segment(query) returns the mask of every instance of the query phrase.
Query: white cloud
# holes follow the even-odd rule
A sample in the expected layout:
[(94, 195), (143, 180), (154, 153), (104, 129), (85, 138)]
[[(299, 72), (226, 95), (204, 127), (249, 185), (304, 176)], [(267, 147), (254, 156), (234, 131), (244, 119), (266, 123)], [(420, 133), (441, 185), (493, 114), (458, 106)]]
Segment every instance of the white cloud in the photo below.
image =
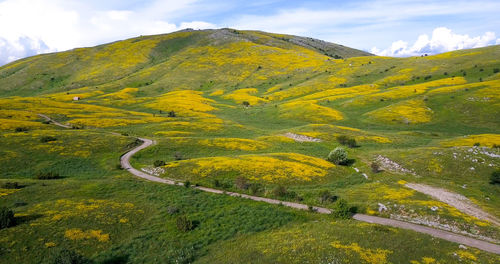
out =
[(6, 64), (15, 60), (29, 56), (51, 51), (43, 41), (39, 39), (34, 39), (27, 37), (21, 37), (12, 41), (4, 38), (0, 38), (0, 65)]
[(395, 56), (399, 57), (412, 56), (419, 56), (425, 54), (433, 54), (462, 49), (475, 48), (498, 44), (499, 41), (493, 32), (486, 32), (481, 36), (471, 37), (467, 34), (463, 35), (454, 33), (449, 29), (445, 27), (438, 27), (433, 30), (431, 38), (426, 34), (421, 34), (411, 47), (408, 42), (400, 40), (393, 42), (389, 48), (382, 50), (375, 47), (371, 49), (372, 53), (383, 56)]
[[(122, 8), (100, 8), (98, 4), (94, 5), (75, 0), (0, 0), (0, 38), (1, 42), (0, 53), (0, 65), (12, 60), (49, 51), (61, 51), (84, 46), (91, 46), (122, 39), (144, 35), (168, 33), (185, 28), (203, 29), (217, 27), (214, 24), (202, 21), (187, 21), (175, 23), (169, 22), (183, 15), (193, 12), (199, 12), (201, 7), (193, 6), (200, 0), (188, 0), (184, 1), (172, 0), (156, 0), (146, 4), (141, 7), (129, 10), (129, 5)], [(39, 47), (32, 43), (43, 43)]]

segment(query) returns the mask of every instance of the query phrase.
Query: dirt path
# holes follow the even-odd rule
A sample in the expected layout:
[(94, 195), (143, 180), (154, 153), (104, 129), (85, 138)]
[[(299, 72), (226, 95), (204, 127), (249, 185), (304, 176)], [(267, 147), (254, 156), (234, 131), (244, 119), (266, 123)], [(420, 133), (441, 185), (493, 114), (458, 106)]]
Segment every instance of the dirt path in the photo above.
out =
[(36, 114), (39, 116), (43, 118), (57, 126), (65, 128), (71, 128), (71, 126), (65, 125), (58, 122), (43, 114)]
[[(401, 221), (379, 217), (360, 214), (354, 214), (353, 218), (360, 221), (384, 225), (406, 229), (426, 234), (449, 241), (459, 243), (470, 247), (474, 247), (491, 253), (500, 254), (500, 245), (494, 244), (464, 236), (441, 230)], [(130, 158), (137, 152), (154, 144), (155, 142), (149, 139), (140, 138), (144, 143), (123, 155), (120, 159), (122, 167), (134, 175), (151, 181), (174, 185), (183, 185), (183, 183), (168, 179), (164, 179), (159, 177), (153, 176), (133, 168), (130, 164)], [(202, 191), (218, 194), (225, 194), (235, 197), (239, 197), (256, 201), (265, 202), (271, 204), (279, 204), (296, 209), (309, 210), (309, 206), (304, 204), (283, 201), (267, 198), (225, 191), (204, 187), (192, 187)], [(330, 214), (331, 210), (326, 208), (318, 207), (313, 207), (313, 210), (319, 213), (326, 214)]]
[(407, 183), (405, 186), (416, 191), (423, 193), (451, 206), (464, 213), (475, 217), (479, 219), (488, 221), (495, 224), (495, 225), (500, 226), (500, 220), (484, 211), (481, 209), (465, 196), (455, 193), (449, 191), (441, 188), (438, 188), (422, 184), (411, 183)]

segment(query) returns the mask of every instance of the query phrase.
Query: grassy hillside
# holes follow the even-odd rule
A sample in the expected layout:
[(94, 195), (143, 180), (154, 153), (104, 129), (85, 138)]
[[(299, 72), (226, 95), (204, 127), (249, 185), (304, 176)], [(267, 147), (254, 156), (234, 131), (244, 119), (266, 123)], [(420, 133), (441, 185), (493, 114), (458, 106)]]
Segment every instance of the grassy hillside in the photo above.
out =
[[(354, 49), (309, 38), (252, 31), (221, 29), (197, 31), (188, 30), (165, 35), (145, 36), (98, 46), (26, 58), (0, 67), (0, 202), (14, 211), (18, 225), (0, 230), (0, 263), (51, 263), (60, 249), (70, 249), (98, 263), (263, 263), (337, 263), (452, 263), (497, 263), (498, 256), (408, 231), (365, 224), (228, 197), (206, 194), (185, 188), (164, 186), (139, 180), (119, 168), (119, 156), (136, 145), (135, 135), (155, 139), (158, 144), (136, 154), (131, 161), (133, 166), (170, 178), (210, 187), (334, 208), (333, 199), (323, 199), (325, 192), (345, 200), (359, 212), (424, 224), (500, 243), (500, 227), (405, 186), (406, 181), (442, 188), (468, 197), (477, 207), (500, 219), (500, 186), (490, 184), (490, 175), (500, 168), (500, 45), (452, 52), (431, 56), (403, 58), (379, 57)], [(341, 145), (342, 137), (356, 140), (356, 146), (346, 147), (350, 161), (346, 165), (336, 165), (325, 160), (331, 150)], [(175, 223), (181, 214), (194, 221), (196, 227), (188, 232), (178, 231)], [(44, 114), (75, 129), (64, 129), (48, 123), (37, 114)], [(51, 173), (60, 179), (42, 180), (35, 178)], [(372, 164), (380, 164), (381, 172), (372, 171)], [(312, 142), (300, 142), (293, 139), (303, 137)], [(16, 181), (22, 188), (9, 188)]]

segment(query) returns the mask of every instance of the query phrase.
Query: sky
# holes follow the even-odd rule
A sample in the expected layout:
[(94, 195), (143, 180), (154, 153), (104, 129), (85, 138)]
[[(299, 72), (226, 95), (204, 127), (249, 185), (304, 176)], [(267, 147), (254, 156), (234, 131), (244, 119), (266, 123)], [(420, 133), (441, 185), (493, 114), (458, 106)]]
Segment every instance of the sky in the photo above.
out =
[(185, 28), (203, 29), (228, 27), (239, 29), (247, 29), (312, 37), (367, 51), (378, 55), (403, 57), (439, 53), (460, 49), (500, 44), (500, 0), (461, 1), (399, 0), (350, 1), (322, 0), (301, 1), (289, 0), (222, 0), (218, 1), (198, 0), (43, 0), (0, 0), (0, 65), (25, 57), (48, 52), (62, 51), (79, 47), (87, 47), (143, 35), (168, 33)]

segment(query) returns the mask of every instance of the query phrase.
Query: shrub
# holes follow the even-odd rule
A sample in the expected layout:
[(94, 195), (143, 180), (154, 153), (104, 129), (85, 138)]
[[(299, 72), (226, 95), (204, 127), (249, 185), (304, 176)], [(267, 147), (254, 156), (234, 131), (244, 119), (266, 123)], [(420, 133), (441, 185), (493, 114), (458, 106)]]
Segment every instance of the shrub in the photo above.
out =
[(343, 145), (347, 145), (349, 138), (348, 136), (344, 135), (340, 135), (336, 137), (337, 142), (338, 142)]
[(329, 153), (327, 160), (334, 163), (335, 164), (339, 165), (344, 164), (348, 161), (347, 154), (347, 153), (344, 148), (340, 147), (337, 147)]
[(35, 176), (36, 179), (43, 180), (60, 179), (61, 177), (58, 173), (50, 172), (38, 172)]
[(250, 103), (247, 101), (243, 101), (242, 104), (246, 107), (250, 106)]
[(40, 142), (44, 143), (54, 141), (58, 140), (57, 139), (57, 138), (50, 136), (45, 136), (41, 138), (40, 141)]
[(184, 181), (184, 187), (189, 188), (191, 185), (190, 181), (186, 181), (185, 183)]
[(498, 68), (494, 68), (493, 71), (493, 73), (497, 73), (500, 72), (500, 69)]
[(177, 160), (183, 160), (184, 158), (182, 154), (183, 153), (177, 152), (175, 152), (174, 155), (174, 159)]
[(15, 130), (15, 132), (24, 132), (28, 131), (28, 128), (24, 127), (16, 127)]
[(339, 198), (335, 195), (333, 195), (327, 190), (323, 191), (322, 191), (319, 196), (319, 199), (321, 203), (327, 203), (334, 202)]
[(170, 111), (169, 113), (168, 111), (168, 117), (176, 117), (176, 113), (174, 111)]
[(183, 232), (187, 232), (193, 229), (193, 222), (184, 215), (180, 216), (179, 215), (176, 219), (176, 225), (178, 230)]
[(0, 207), (0, 229), (2, 229), (10, 227), (15, 225), (15, 220), (13, 211), (11, 209), (4, 207)]
[(377, 173), (381, 171), (380, 166), (380, 164), (376, 162), (372, 162), (370, 166), (372, 170), (373, 173)]
[(53, 263), (56, 264), (84, 264), (91, 263), (91, 261), (83, 256), (74, 251), (66, 249), (62, 249), (56, 253)]
[(335, 218), (347, 219), (351, 217), (351, 209), (348, 205), (347, 203), (344, 199), (340, 199), (338, 200), (337, 200), (333, 207), (332, 214)]
[(165, 165), (165, 161), (160, 160), (156, 160), (155, 162), (154, 160), (154, 167), (160, 167)]
[(474, 146), (480, 146), (480, 144), (481, 143), (477, 142), (472, 145)]
[(354, 138), (350, 138), (349, 140), (348, 138), (347, 145), (348, 147), (353, 148), (357, 147), (357, 143), (355, 139)]
[(281, 186), (276, 186), (273, 190), (272, 192), (274, 196), (279, 197), (283, 197), (287, 195), (288, 193), (287, 189), (286, 188), (286, 187), (279, 185)]
[(240, 176), (235, 179), (234, 184), (237, 188), (244, 190), (247, 190), (249, 187), (249, 185), (246, 178), (242, 176)]
[(7, 182), (3, 184), (2, 183), (2, 188), (9, 189), (19, 189), (23, 187), (17, 182)]
[(263, 186), (261, 184), (257, 183), (253, 183), (249, 185), (250, 193), (254, 195), (255, 195), (261, 192), (263, 188)]
[(499, 185), (500, 185), (500, 169), (495, 170), (497, 171), (492, 172), (491, 176), (490, 177), (490, 184)]
[(121, 164), (116, 164), (116, 169), (119, 170), (123, 170), (123, 168)]

